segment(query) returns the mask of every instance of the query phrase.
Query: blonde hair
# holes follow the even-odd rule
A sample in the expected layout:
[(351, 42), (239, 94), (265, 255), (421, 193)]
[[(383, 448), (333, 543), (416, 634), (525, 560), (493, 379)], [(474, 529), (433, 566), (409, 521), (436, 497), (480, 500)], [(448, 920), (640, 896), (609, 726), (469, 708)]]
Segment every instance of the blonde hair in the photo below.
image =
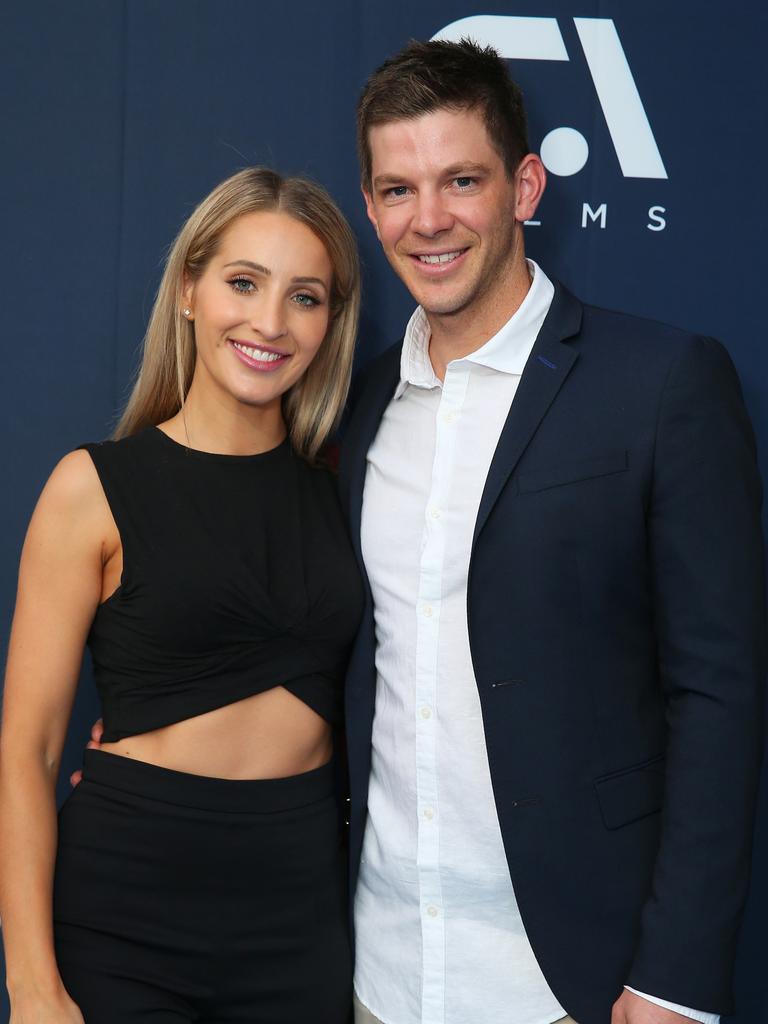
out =
[(333, 270), (328, 330), (320, 349), (305, 373), (283, 397), (283, 411), (293, 449), (311, 461), (338, 424), (349, 388), (359, 312), (360, 276), (356, 243), (352, 231), (334, 201), (319, 184), (297, 177), (284, 177), (265, 167), (252, 167), (240, 171), (218, 185), (193, 211), (171, 247), (145, 336), (142, 361), (132, 392), (113, 435), (116, 440), (168, 419), (180, 411), (192, 380), (196, 357), (193, 325), (181, 314), (184, 277), (197, 281), (214, 255), (223, 233), (239, 215), (260, 211), (282, 211), (307, 226), (325, 245)]

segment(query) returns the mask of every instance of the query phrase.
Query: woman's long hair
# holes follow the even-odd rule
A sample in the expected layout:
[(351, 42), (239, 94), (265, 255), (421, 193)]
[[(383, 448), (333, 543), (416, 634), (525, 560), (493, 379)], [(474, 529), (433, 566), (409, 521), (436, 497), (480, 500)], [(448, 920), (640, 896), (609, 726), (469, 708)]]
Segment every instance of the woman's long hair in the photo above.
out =
[(197, 281), (216, 252), (222, 234), (238, 216), (259, 211), (282, 211), (307, 226), (323, 243), (329, 255), (333, 273), (328, 330), (318, 352), (305, 373), (283, 397), (283, 411), (293, 449), (312, 461), (337, 425), (348, 393), (359, 314), (360, 278), (356, 241), (348, 224), (329, 194), (316, 183), (297, 177), (283, 177), (268, 168), (254, 167), (242, 170), (218, 185), (196, 208), (181, 229), (169, 253), (144, 340), (142, 361), (132, 392), (113, 435), (116, 440), (168, 419), (180, 411), (192, 380), (196, 355), (193, 325), (182, 315), (184, 279)]

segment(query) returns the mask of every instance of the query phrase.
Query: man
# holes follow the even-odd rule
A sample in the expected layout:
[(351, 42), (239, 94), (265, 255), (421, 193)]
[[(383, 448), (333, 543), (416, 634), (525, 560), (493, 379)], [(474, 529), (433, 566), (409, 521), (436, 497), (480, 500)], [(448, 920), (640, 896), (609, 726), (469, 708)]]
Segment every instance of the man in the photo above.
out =
[(524, 256), (523, 222), (533, 216), (545, 186), (544, 166), (528, 149), (522, 100), (497, 54), (468, 43), (414, 43), (373, 74), (358, 105), (358, 140), (367, 213), (393, 268), (419, 304), (399, 344), (367, 368), (357, 392), (341, 467), (342, 494), (369, 587), (366, 612), (349, 670), (347, 714), (351, 788), (351, 875), (355, 904), (357, 1021), (390, 1024), (661, 1024), (713, 1022), (732, 1009), (730, 976), (737, 928), (745, 894), (760, 743), (759, 699), (765, 663), (759, 484), (750, 429), (731, 362), (719, 344), (657, 324), (584, 306)]

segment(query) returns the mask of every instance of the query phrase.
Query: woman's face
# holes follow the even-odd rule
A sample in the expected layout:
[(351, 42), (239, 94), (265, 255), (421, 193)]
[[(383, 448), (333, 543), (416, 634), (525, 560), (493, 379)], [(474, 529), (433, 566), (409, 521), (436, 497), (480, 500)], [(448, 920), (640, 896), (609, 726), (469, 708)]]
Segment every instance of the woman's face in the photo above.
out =
[(247, 213), (236, 219), (222, 235), (217, 253), (197, 280), (186, 284), (183, 298), (194, 322), (197, 357), (195, 372), (195, 386), (210, 387), (243, 403), (256, 406), (279, 406), (280, 397), (302, 376), (316, 354), (328, 330), (332, 267), (325, 246), (308, 227), (286, 214), (274, 211)]

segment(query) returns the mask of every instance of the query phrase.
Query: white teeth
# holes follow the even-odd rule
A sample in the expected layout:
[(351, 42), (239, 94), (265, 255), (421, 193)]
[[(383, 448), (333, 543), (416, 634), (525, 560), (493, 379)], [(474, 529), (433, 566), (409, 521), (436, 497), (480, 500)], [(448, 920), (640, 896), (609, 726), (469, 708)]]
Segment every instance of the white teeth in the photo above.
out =
[(250, 358), (259, 361), (271, 362), (279, 359), (282, 357), (280, 353), (270, 352), (260, 349), (243, 345), (237, 342), (233, 342), (234, 347), (246, 354)]
[(455, 252), (431, 255), (419, 255), (419, 261), (430, 264), (447, 263), (451, 262), (461, 255), (461, 251), (453, 251)]

